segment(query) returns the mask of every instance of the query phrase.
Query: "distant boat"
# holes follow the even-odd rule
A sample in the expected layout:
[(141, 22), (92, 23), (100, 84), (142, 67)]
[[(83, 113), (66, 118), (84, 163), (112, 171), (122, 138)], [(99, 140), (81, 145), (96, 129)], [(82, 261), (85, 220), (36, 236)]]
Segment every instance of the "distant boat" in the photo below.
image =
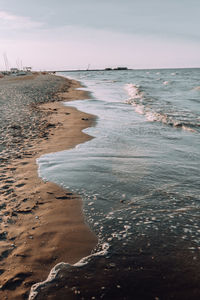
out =
[(19, 69), (17, 68), (10, 68), (11, 75), (12, 74), (17, 74), (19, 71)]
[(22, 76), (27, 75), (27, 72), (23, 71), (19, 71), (16, 75), (18, 76)]

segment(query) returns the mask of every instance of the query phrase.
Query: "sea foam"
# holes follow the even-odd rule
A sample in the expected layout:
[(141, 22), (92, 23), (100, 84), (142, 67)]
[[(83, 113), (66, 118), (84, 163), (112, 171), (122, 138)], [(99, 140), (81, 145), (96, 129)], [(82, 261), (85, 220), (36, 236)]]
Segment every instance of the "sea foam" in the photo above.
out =
[(131, 97), (128, 100), (128, 102), (134, 99), (141, 99), (143, 97), (143, 93), (140, 89), (140, 86), (135, 84), (126, 84), (125, 86), (125, 90), (129, 93), (127, 94)]
[(78, 268), (82, 267), (88, 263), (89, 263), (92, 258), (99, 256), (106, 256), (108, 253), (109, 247), (110, 247), (108, 243), (104, 243), (102, 246), (102, 250), (100, 250), (100, 251), (83, 258), (79, 261), (73, 265), (69, 264), (70, 263), (61, 262), (55, 265), (51, 270), (46, 280), (42, 282), (37, 283), (32, 286), (31, 289), (28, 300), (34, 300), (40, 292), (42, 290), (47, 287), (51, 287), (55, 284), (53, 280), (63, 277), (63, 273), (67, 273), (71, 268)]
[[(170, 113), (159, 111), (157, 111), (157, 109), (156, 104), (155, 104), (151, 106), (150, 103), (151, 102), (149, 98), (147, 98), (140, 85), (130, 83), (125, 85), (125, 87), (124, 87), (128, 94), (129, 98), (125, 101), (127, 104), (131, 104), (134, 108), (135, 112), (145, 116), (147, 121), (152, 122), (160, 122), (167, 125), (177, 128), (192, 132), (196, 132), (196, 130), (192, 127), (198, 126), (198, 124), (194, 124), (189, 122), (186, 123), (176, 119), (176, 115)], [(170, 81), (165, 81), (164, 80), (163, 85), (168, 85)], [(195, 87), (196, 90), (200, 89), (200, 87)]]

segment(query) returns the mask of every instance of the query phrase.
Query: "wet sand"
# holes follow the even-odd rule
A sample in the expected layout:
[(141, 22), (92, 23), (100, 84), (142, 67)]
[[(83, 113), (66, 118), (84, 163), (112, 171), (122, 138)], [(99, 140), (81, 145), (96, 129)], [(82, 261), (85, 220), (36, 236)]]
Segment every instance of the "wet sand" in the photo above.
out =
[[(1, 91), (14, 83), (13, 89), (17, 88), (17, 95), (15, 92), (15, 102), (25, 96), (25, 102), (34, 88), (39, 90), (47, 88), (47, 84), (57, 81), (53, 90), (43, 91), (43, 98), (39, 93), (36, 102), (35, 97), (29, 99), (29, 105), (11, 113), (12, 117), (6, 128), (2, 126), (2, 137), (7, 132), (1, 144), (3, 149), (1, 153), (0, 196), (1, 227), (0, 238), (0, 299), (27, 299), (32, 284), (44, 280), (53, 266), (62, 261), (73, 264), (83, 257), (89, 255), (98, 240), (84, 222), (84, 217), (82, 213), (82, 202), (80, 198), (50, 182), (44, 182), (38, 177), (36, 159), (45, 153), (55, 152), (71, 148), (92, 138), (81, 131), (96, 122), (94, 116), (80, 112), (73, 108), (64, 106), (56, 100), (68, 100), (89, 98), (86, 92), (74, 90), (80, 87), (79, 83), (55, 76), (45, 75), (36, 75), (26, 78), (7, 79), (0, 83), (2, 87)], [(12, 106), (8, 104), (8, 109), (12, 110)], [(27, 111), (29, 121), (25, 123), (27, 116)], [(34, 123), (33, 129), (29, 126)]]

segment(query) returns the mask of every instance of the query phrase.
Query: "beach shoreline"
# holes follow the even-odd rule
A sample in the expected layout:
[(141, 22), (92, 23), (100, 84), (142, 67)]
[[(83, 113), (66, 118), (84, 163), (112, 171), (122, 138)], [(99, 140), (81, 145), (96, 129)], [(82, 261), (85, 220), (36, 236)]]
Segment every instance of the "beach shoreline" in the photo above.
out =
[[(148, 109), (152, 106), (152, 111), (163, 110), (167, 114), (176, 100), (179, 105), (174, 113), (181, 118), (181, 107), (188, 103), (188, 94), (183, 90), (181, 94), (183, 99), (180, 104), (178, 95), (184, 84), (186, 89), (193, 87), (196, 77), (199, 72), (191, 74), (192, 81), (188, 81), (188, 70), (183, 71), (174, 75), (174, 70), (160, 71), (159, 76), (173, 82), (174, 88), (169, 83), (168, 92), (169, 107), (162, 103), (166, 88), (162, 81), (157, 81), (158, 75), (153, 69), (149, 76), (145, 71), (122, 72), (120, 77), (115, 73), (94, 73), (89, 77), (87, 72), (68, 75), (81, 80), (94, 95), (95, 101), (80, 101), (73, 103), (76, 108), (97, 115), (98, 121), (95, 127), (88, 130), (96, 138), (73, 150), (58, 154), (55, 159), (50, 155), (51, 164), (58, 163), (59, 168), (52, 168), (47, 166), (48, 156), (41, 158), (41, 172), (45, 178), (54, 178), (80, 192), (84, 199), (84, 212), (91, 227), (100, 239), (91, 256), (75, 265), (63, 264), (57, 264), (51, 271), (46, 281), (32, 286), (29, 300), (58, 299), (124, 299), (128, 300), (137, 299), (177, 299), (200, 299), (199, 282), (200, 278), (199, 265), (200, 260), (199, 241), (199, 199), (198, 186), (199, 140), (197, 135), (159, 122), (149, 122), (145, 117), (134, 111), (134, 107), (124, 102), (128, 94), (123, 89), (126, 84), (131, 82), (139, 85), (144, 92), (143, 100), (138, 99), (136, 94), (135, 103), (144, 104)], [(107, 246), (107, 253), (98, 253)], [(74, 182), (74, 178), (80, 178)], [(149, 96), (153, 97), (151, 102)]]
[(2, 179), (6, 193), (3, 192), (3, 196), (1, 212), (3, 216), (1, 246), (1, 287), (0, 291), (1, 299), (27, 299), (30, 289), (33, 283), (45, 280), (50, 271), (53, 266), (62, 261), (73, 264), (85, 256), (89, 255), (91, 251), (97, 243), (97, 239), (85, 222), (82, 209), (82, 200), (77, 195), (65, 190), (53, 183), (43, 181), (38, 176), (36, 160), (43, 154), (55, 152), (69, 149), (92, 138), (81, 131), (95, 123), (95, 116), (80, 112), (74, 108), (65, 106), (60, 101), (78, 100), (88, 98), (88, 93), (77, 89), (81, 87), (79, 83), (71, 80), (64, 79), (67, 87), (63, 86), (61, 92), (56, 93), (56, 100), (50, 98), (46, 103), (36, 104), (36, 108), (43, 116), (42, 120), (46, 119), (45, 129), (38, 138), (34, 139), (28, 149), (23, 149), (23, 155), (19, 153), (18, 157), (7, 160), (6, 165), (2, 163)]

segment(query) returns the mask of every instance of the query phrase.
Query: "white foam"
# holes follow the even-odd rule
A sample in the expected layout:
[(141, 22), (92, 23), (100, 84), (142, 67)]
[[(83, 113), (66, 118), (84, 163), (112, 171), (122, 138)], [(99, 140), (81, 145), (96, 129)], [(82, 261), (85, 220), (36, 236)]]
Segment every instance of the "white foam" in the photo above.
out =
[(147, 112), (146, 115), (146, 119), (151, 122), (153, 122), (157, 120), (155, 113), (151, 112)]
[(144, 114), (145, 113), (144, 110), (144, 106), (143, 105), (139, 105), (133, 104), (134, 108), (135, 106), (135, 111), (140, 114)]
[(197, 131), (191, 128), (186, 126), (182, 126), (182, 129), (186, 131), (193, 132), (195, 133)]
[(90, 258), (97, 256), (104, 256), (108, 254), (108, 250), (110, 246), (109, 243), (106, 243), (102, 244), (102, 250), (96, 253), (95, 253), (83, 258), (72, 266), (76, 267), (81, 267), (87, 264)]
[(164, 85), (168, 85), (169, 83), (169, 81), (164, 81), (163, 83)]
[(139, 88), (140, 88), (140, 86), (135, 84), (126, 84), (125, 86), (125, 90), (127, 91), (129, 96), (130, 96), (129, 100), (134, 99), (141, 99), (143, 97), (143, 93), (141, 92)]
[(52, 282), (55, 278), (59, 277), (59, 273), (63, 271), (68, 271), (66, 270), (71, 268), (78, 267), (82, 267), (87, 264), (89, 260), (93, 257), (98, 256), (103, 256), (107, 255), (110, 245), (108, 243), (104, 243), (102, 246), (102, 250), (96, 253), (95, 253), (83, 258), (79, 261), (73, 265), (69, 264), (70, 263), (61, 262), (54, 266), (50, 272), (46, 280), (42, 282), (37, 283), (32, 286), (31, 289), (28, 300), (34, 300), (40, 291), (42, 289), (51, 284), (52, 284)]

